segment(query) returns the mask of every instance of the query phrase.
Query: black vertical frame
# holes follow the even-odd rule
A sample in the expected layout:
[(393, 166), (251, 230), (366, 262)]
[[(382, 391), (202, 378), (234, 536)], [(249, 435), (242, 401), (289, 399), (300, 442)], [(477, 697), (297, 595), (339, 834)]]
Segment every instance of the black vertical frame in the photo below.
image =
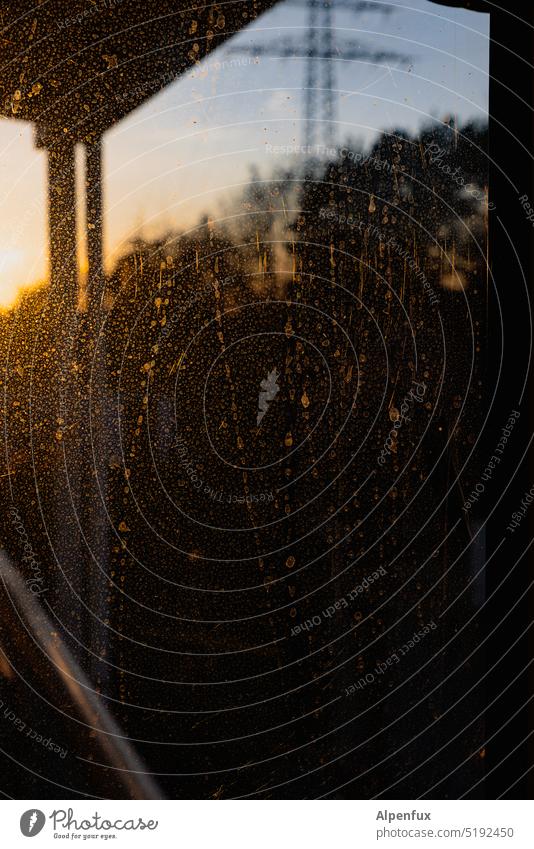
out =
[(484, 798), (534, 798), (534, 637), (531, 626), (534, 620), (533, 562), (534, 506), (513, 532), (508, 529), (512, 516), (534, 484), (534, 450), (531, 441), (534, 430), (534, 376), (532, 367), (534, 250), (534, 220), (529, 221), (530, 207), (534, 208), (534, 4), (528, 0), (509, 0), (505, 3), (486, 0), (433, 0), (437, 5), (463, 8), (490, 14), (489, 151), (489, 176), (490, 198), (495, 210), (489, 214), (489, 248), (486, 401), (487, 421), (479, 448), (489, 461), (513, 411), (520, 412), (492, 484), (492, 503), (479, 516), (486, 524), (486, 598), (484, 614), (486, 776)]
[(526, 195), (534, 205), (533, 157), (534, 153), (533, 123), (534, 5), (514, 2), (500, 9), (496, 4), (485, 4), (490, 12), (490, 196), (496, 208), (490, 217), (490, 257), (487, 396), (493, 407), (484, 443), (488, 455), (494, 450), (495, 443), (512, 410), (521, 411), (495, 481), (497, 506), (487, 525), (488, 559), (505, 538), (498, 552), (487, 564), (487, 600), (485, 611), (487, 642), (487, 759), (486, 798), (531, 798), (533, 793), (532, 748), (529, 737), (532, 726), (532, 676), (530, 668), (533, 646), (530, 626), (532, 619), (532, 553), (529, 547), (534, 531), (531, 512), (513, 533), (506, 531), (509, 521), (534, 482), (534, 455), (530, 442), (533, 431), (533, 407), (534, 385), (531, 360), (532, 288), (534, 261), (534, 228), (520, 199)]

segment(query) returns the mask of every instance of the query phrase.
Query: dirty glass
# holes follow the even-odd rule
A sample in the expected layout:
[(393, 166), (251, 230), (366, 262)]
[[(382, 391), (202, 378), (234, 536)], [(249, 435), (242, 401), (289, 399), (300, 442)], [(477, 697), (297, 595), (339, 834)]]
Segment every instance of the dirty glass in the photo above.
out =
[[(217, 4), (192, 13), (184, 4), (110, 2), (19, 4), (7, 14), (0, 167), (2, 230), (0, 276), (3, 413), (2, 542), (12, 564), (4, 573), (0, 719), (10, 795), (43, 798), (164, 794), (169, 798), (477, 797), (484, 773), (483, 728), (477, 611), (484, 599), (484, 538), (472, 516), (482, 472), (477, 445), (483, 414), (489, 216), (495, 213), (488, 195), (488, 17), (427, 2), (295, 2)], [(128, 741), (127, 750), (107, 746), (101, 729)]]

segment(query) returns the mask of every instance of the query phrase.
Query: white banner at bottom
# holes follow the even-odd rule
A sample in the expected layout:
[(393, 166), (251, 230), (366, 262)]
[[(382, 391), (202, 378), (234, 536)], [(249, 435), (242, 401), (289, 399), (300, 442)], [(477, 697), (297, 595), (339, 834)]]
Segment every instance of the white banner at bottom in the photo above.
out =
[(70, 844), (125, 847), (132, 846), (195, 849), (362, 849), (369, 847), (408, 847), (412, 849), (471, 848), (490, 845), (504, 849), (534, 849), (534, 830), (531, 801), (292, 801), (170, 801), (66, 801), (62, 800), (30, 801), (9, 801), (2, 802), (2, 845), (8, 847), (27, 845), (35, 838), (34, 848)]

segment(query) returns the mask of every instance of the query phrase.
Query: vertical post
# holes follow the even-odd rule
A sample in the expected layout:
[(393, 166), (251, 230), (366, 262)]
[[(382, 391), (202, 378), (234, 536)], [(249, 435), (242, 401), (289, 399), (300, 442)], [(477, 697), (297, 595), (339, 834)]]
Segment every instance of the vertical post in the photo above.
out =
[(103, 323), (105, 282), (103, 262), (102, 147), (101, 137), (97, 136), (95, 141), (85, 143), (85, 186), (86, 236), (88, 269), (85, 293), (85, 309), (80, 336), (80, 343), (83, 349), (80, 355), (85, 360), (86, 376), (84, 442), (84, 486), (82, 490), (82, 501), (87, 522), (85, 537), (87, 545), (88, 597), (93, 619), (88, 638), (95, 656), (90, 667), (93, 679), (98, 686), (108, 690), (110, 685), (109, 668), (104, 661), (109, 659), (110, 651), (109, 632), (105, 621), (109, 618), (108, 587), (109, 546), (108, 521), (106, 503), (109, 497), (108, 460), (110, 452), (109, 442), (114, 425), (110, 418), (113, 402), (109, 391), (106, 363), (106, 335)]
[(85, 186), (88, 272), (86, 289), (87, 307), (93, 312), (101, 307), (104, 290), (103, 245), (103, 234), (102, 185), (102, 147), (101, 138), (99, 135), (94, 142), (85, 145)]
[(48, 186), (48, 242), (50, 291), (47, 314), (43, 328), (43, 345), (49, 349), (50, 355), (42, 360), (43, 385), (49, 387), (36, 402), (36, 414), (46, 426), (50, 442), (36, 461), (40, 475), (39, 485), (46, 497), (46, 513), (44, 518), (51, 549), (51, 583), (55, 613), (65, 632), (73, 635), (73, 647), (78, 648), (77, 640), (83, 640), (83, 616), (73, 594), (83, 597), (84, 577), (79, 566), (82, 547), (78, 517), (80, 513), (80, 433), (79, 429), (80, 415), (77, 380), (78, 288), (76, 209), (75, 138), (49, 129), (45, 126), (36, 126), (36, 147), (46, 150)]
[(50, 278), (53, 302), (60, 308), (63, 314), (73, 312), (77, 309), (78, 294), (77, 242), (76, 237), (76, 195), (75, 172), (75, 144), (71, 138), (54, 138), (53, 144), (48, 145), (48, 199)]

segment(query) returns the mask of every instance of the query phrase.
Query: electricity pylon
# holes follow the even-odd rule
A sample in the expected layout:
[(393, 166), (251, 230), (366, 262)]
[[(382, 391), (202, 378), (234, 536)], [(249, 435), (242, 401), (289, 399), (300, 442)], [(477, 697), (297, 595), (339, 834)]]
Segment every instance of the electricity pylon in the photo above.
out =
[(262, 55), (280, 58), (306, 58), (306, 70), (303, 90), (304, 100), (303, 145), (320, 147), (318, 142), (322, 140), (325, 148), (333, 148), (335, 139), (336, 111), (335, 77), (335, 60), (364, 60), (381, 64), (406, 64), (410, 58), (392, 51), (370, 49), (358, 42), (345, 39), (339, 49), (334, 40), (333, 9), (345, 9), (355, 13), (367, 11), (389, 14), (393, 11), (391, 6), (373, 2), (356, 2), (349, 0), (288, 0), (293, 5), (305, 5), (309, 11), (305, 39), (284, 38), (275, 43), (234, 47), (229, 52), (238, 52), (258, 56)]

